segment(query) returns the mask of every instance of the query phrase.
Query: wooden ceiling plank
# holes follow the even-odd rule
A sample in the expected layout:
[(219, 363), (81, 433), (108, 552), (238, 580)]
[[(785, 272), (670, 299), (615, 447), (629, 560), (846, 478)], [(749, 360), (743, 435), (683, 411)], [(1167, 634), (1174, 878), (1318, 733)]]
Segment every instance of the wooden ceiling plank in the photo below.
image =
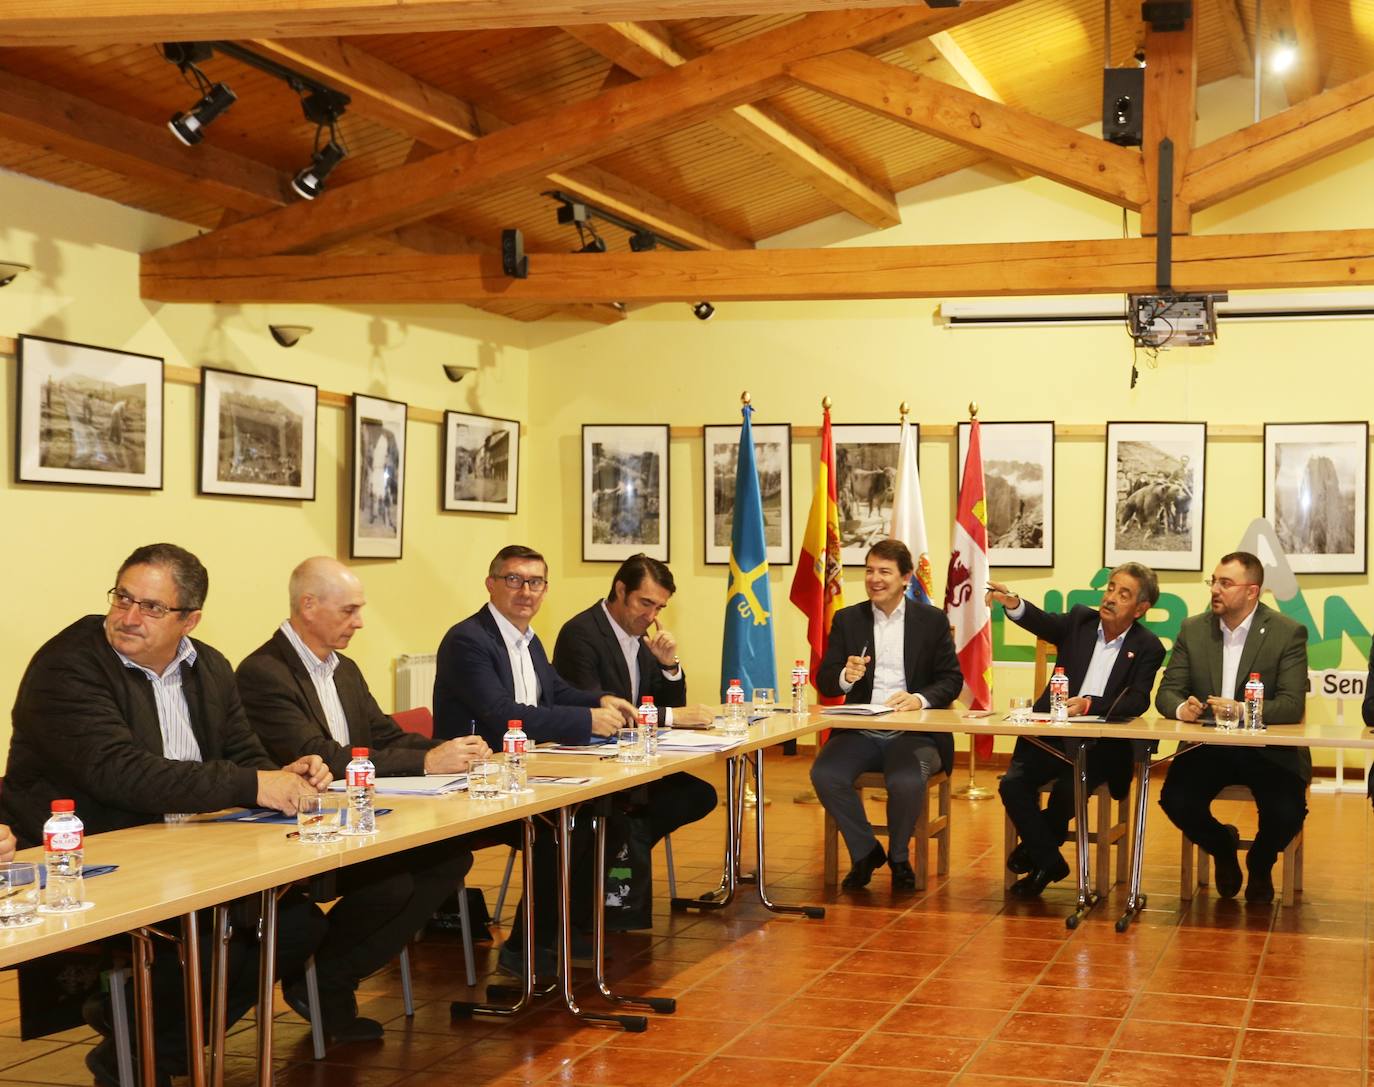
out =
[(1289, 33), (1296, 52), (1296, 57), (1292, 66), (1284, 76), (1284, 85), (1290, 105), (1295, 105), (1320, 93), (1323, 88), (1326, 63), (1311, 0), (1286, 0), (1287, 14), (1285, 30)]
[[(352, 110), (397, 128), (428, 147), (441, 151), (511, 126), (506, 120), (449, 94), (344, 41), (333, 39), (295, 39), (288, 41), (262, 39), (253, 43), (259, 50), (347, 91), (353, 98)], [(588, 164), (548, 175), (545, 182), (638, 222), (662, 236), (696, 248), (750, 248), (752, 242), (662, 198)]]
[[(897, 225), (901, 222), (895, 194), (774, 107), (761, 103), (738, 106), (730, 113), (714, 119), (715, 124), (765, 156), (790, 175), (814, 187), (841, 208), (878, 230)], [(593, 27), (570, 26), (563, 29), (617, 65), (644, 79), (686, 64), (695, 54), (678, 46), (661, 27), (642, 27), (631, 22)]]
[(1344, 84), (1196, 149), (1190, 158), (1181, 197), (1196, 210), (1204, 209), (1374, 136), (1374, 72)]
[[(612, 0), (594, 5), (578, 0), (297, 0), (181, 0), (169, 7), (168, 0), (8, 0), (0, 9), (0, 46), (31, 46), (164, 40), (171, 17), (203, 39), (230, 39), (430, 33), (616, 21), (677, 20), (738, 16), (740, 0)], [(893, 6), (894, 0), (750, 0), (747, 9), (754, 14), (832, 13), (842, 9), (881, 9)], [(963, 0), (963, 10), (997, 6), (999, 0)]]
[(285, 204), (288, 179), (270, 167), (205, 143), (190, 149), (176, 142), (163, 126), (152, 125), (47, 84), (39, 83), (0, 69), (0, 136), (42, 147), (82, 163), (177, 190), (190, 191), (216, 205), (256, 215)]
[(1179, 196), (1195, 139), (1197, 72), (1196, 43), (1196, 15), (1188, 17), (1184, 29), (1176, 31), (1158, 31), (1147, 25), (1145, 47), (1146, 54), (1144, 116), (1142, 153), (1145, 179), (1150, 195), (1141, 208), (1141, 233), (1150, 237), (1158, 233), (1158, 197), (1160, 186), (1160, 143), (1167, 137), (1173, 144), (1172, 195), (1172, 231), (1176, 236), (1191, 232), (1191, 212), (1187, 203)]
[[(694, 301), (705, 295), (716, 301), (818, 300), (1148, 292), (1155, 289), (1155, 242), (1147, 237), (1104, 240), (791, 250), (656, 252), (633, 254), (532, 254), (529, 279), (505, 278), (497, 256), (387, 256), (322, 260), (303, 255), (181, 261), (151, 253), (142, 258), (141, 295), (159, 301), (308, 302), (329, 304), (523, 302)], [(1174, 285), (1180, 292), (1374, 285), (1374, 229), (1176, 238)]]
[(1249, 75), (1253, 73), (1254, 55), (1250, 38), (1241, 13), (1239, 0), (1216, 0), (1217, 8), (1226, 38), (1236, 62), (1238, 73), (1242, 75)]
[(786, 65), (823, 49), (861, 47), (928, 34), (1004, 5), (1007, 0), (992, 0), (956, 9), (903, 8), (874, 11), (845, 11), (812, 15), (713, 52), (663, 74), (610, 91), (427, 158), (328, 191), (311, 204), (297, 204), (177, 245), (178, 252), (203, 256), (307, 252), (432, 216), (462, 201), (470, 193), (576, 165), (615, 152), (648, 133), (684, 127), (733, 106), (764, 97), (787, 86)]
[(1124, 207), (1138, 208), (1147, 196), (1140, 155), (1072, 129), (849, 50), (792, 64), (788, 72), (800, 83), (916, 129), (978, 151)]

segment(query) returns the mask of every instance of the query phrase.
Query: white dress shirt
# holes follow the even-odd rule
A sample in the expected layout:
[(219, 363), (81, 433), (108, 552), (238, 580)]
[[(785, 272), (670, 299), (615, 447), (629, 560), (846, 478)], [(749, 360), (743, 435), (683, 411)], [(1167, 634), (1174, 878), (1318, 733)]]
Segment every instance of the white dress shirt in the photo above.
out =
[[(1124, 642), (1130, 626), (1114, 639), (1107, 641), (1104, 628), (1099, 620), (1093, 651), (1088, 668), (1077, 694), (1081, 697), (1098, 698), (1103, 694)], [(1021, 601), (1015, 609), (1005, 609), (1005, 616), (1013, 621), (1019, 621), (1025, 613), (1025, 599), (1017, 598)], [(1102, 706), (1100, 711), (1106, 713), (1111, 707)]]
[[(203, 754), (191, 726), (189, 710), (182, 682), (181, 667), (184, 662), (195, 663), (198, 655), (189, 637), (182, 636), (175, 658), (160, 675), (150, 669), (138, 664), (118, 651), (113, 650), (125, 666), (143, 673), (150, 681), (154, 695), (163, 747), (163, 757), (173, 760), (203, 762)], [(166, 813), (163, 819), (168, 822), (179, 822), (187, 816), (177, 813)]]
[[(871, 704), (885, 704), (893, 694), (907, 694), (905, 660), (905, 615), (907, 599), (904, 595), (890, 615), (885, 614), (879, 606), (873, 605), (874, 642), (867, 655), (872, 657), (873, 690), (870, 700)], [(860, 730), (876, 738), (890, 738), (898, 734), (892, 730)], [(840, 688), (847, 694), (855, 684), (848, 681), (842, 669), (839, 679)], [(916, 696), (924, 709), (929, 704), (919, 692)]]
[[(631, 704), (638, 708), (640, 693), (639, 649), (642, 643), (640, 639), (621, 628), (609, 611), (603, 599), (600, 605), (616, 638), (625, 660), (631, 682)], [(659, 707), (661, 727), (672, 727), (672, 707)], [(676, 682), (681, 676), (681, 667), (676, 665), (673, 669), (661, 668), (664, 678)]]
[(305, 644), (288, 620), (282, 623), (280, 629), (296, 651), (310, 678), (321, 704), (331, 736), (342, 747), (351, 748), (352, 744), (347, 719), (336, 689), (334, 677), (339, 661), (337, 653), (332, 651), (323, 661)]
[(1252, 609), (1245, 619), (1233, 630), (1229, 630), (1224, 620), (1219, 623), (1222, 640), (1222, 685), (1218, 695), (1229, 699), (1233, 698), (1236, 690), (1241, 657), (1256, 610)]
[(508, 650), (514, 681), (514, 700), (518, 703), (536, 707), (539, 703), (539, 686), (528, 647), (535, 637), (532, 628), (522, 633), (492, 605), (488, 603), (488, 610), (495, 620)]

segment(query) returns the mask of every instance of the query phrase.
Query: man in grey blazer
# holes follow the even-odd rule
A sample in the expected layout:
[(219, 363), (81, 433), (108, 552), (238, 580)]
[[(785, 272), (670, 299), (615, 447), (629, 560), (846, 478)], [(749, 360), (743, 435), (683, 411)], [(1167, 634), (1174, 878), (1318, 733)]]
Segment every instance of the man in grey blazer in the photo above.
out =
[[(1198, 722), (1219, 701), (1242, 700), (1249, 674), (1258, 673), (1265, 689), (1263, 715), (1265, 726), (1300, 723), (1305, 715), (1308, 628), (1259, 602), (1265, 573), (1259, 558), (1245, 551), (1223, 555), (1211, 579), (1210, 612), (1188, 618), (1182, 625), (1155, 700), (1160, 714), (1184, 722)], [(1217, 892), (1223, 897), (1235, 897), (1242, 885), (1235, 827), (1220, 823), (1209, 811), (1212, 801), (1226, 785), (1246, 785), (1255, 797), (1259, 817), (1257, 834), (1247, 856), (1246, 900), (1263, 904), (1273, 900), (1272, 866), (1300, 829), (1306, 814), (1306, 789), (1313, 775), (1310, 754), (1306, 747), (1202, 745), (1173, 759), (1159, 801), (1174, 824), (1215, 859)]]

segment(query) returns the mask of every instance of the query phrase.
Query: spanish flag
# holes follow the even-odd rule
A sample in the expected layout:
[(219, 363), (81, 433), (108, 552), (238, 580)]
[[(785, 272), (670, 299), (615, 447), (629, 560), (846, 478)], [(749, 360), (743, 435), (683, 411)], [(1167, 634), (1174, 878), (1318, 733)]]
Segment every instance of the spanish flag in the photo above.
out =
[[(826, 646), (835, 612), (844, 606), (834, 443), (831, 427), (830, 410), (825, 408), (818, 476), (798, 562), (790, 592), (790, 601), (808, 617), (808, 641), (811, 653), (810, 674), (813, 687)], [(821, 699), (825, 703), (843, 701), (839, 699)]]

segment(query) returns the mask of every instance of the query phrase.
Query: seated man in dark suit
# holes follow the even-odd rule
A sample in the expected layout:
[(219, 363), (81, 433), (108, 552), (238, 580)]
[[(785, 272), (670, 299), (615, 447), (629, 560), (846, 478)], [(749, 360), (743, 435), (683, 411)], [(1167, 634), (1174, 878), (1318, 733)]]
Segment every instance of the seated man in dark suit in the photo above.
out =
[[(1242, 700), (1249, 675), (1257, 672), (1264, 685), (1263, 720), (1266, 727), (1303, 721), (1308, 678), (1307, 627), (1259, 602), (1265, 572), (1260, 559), (1247, 551), (1224, 555), (1212, 575), (1210, 611), (1184, 620), (1156, 696), (1156, 706), (1163, 716), (1194, 723), (1217, 701)], [(1217, 894), (1230, 899), (1240, 891), (1242, 880), (1235, 827), (1218, 822), (1210, 811), (1211, 802), (1226, 785), (1245, 785), (1253, 793), (1258, 811), (1258, 830), (1247, 857), (1246, 901), (1267, 903), (1273, 900), (1272, 866), (1300, 830), (1306, 815), (1306, 789), (1312, 777), (1311, 755), (1307, 747), (1205, 745), (1177, 755), (1170, 767), (1158, 801), (1175, 825), (1215, 860)]]
[[(331, 775), (318, 756), (306, 756), (278, 769), (246, 721), (231, 667), (219, 652), (189, 636), (200, 620), (209, 585), (206, 570), (195, 556), (172, 544), (153, 544), (135, 550), (118, 570), (107, 615), (83, 617), (50, 639), (32, 658), (18, 689), (0, 818), (12, 825), (22, 847), (38, 845), (54, 798), (72, 798), (88, 835), (235, 806), (260, 806), (293, 815), (299, 796), (325, 788)], [(184, 1006), (176, 949), (156, 940), (153, 979), (156, 1077), (186, 1073)], [(256, 1002), (256, 895), (233, 904), (235, 938), (230, 947), (227, 1015), (231, 1024)], [(281, 901), (278, 926), (278, 969), (283, 977), (299, 976), (326, 928), (319, 910), (297, 895)], [(88, 1053), (85, 1061), (102, 1087), (118, 1084), (108, 1006), (89, 1000), (86, 1018), (108, 1037)], [(210, 911), (203, 911), (202, 968), (208, 972)]]
[[(947, 617), (941, 610), (905, 597), (914, 566), (907, 546), (890, 538), (873, 545), (865, 560), (865, 587), (869, 601), (837, 611), (817, 677), (817, 691), (831, 697), (843, 695), (846, 703), (883, 703), (900, 711), (947, 707), (964, 685)], [(845, 890), (862, 889), (885, 861), (890, 865), (894, 890), (915, 888), (915, 874), (909, 860), (910, 845), (929, 776), (953, 765), (953, 743), (951, 735), (875, 729), (836, 729), (817, 755), (810, 776), (821, 803), (836, 820), (851, 857), (852, 867), (841, 884)], [(889, 843), (886, 852), (876, 838), (854, 783), (860, 774), (882, 770), (887, 783)]]
[[(576, 688), (610, 692), (637, 706), (645, 695), (653, 698), (660, 715), (660, 724), (710, 724), (714, 714), (704, 706), (686, 707), (686, 684), (675, 637), (660, 624), (653, 636), (648, 633), (677, 589), (667, 564), (639, 553), (624, 562), (614, 576), (609, 596), (565, 622), (556, 641), (553, 664), (558, 673)], [(643, 815), (649, 821), (653, 843), (680, 827), (707, 816), (718, 803), (714, 787), (687, 773), (674, 773), (649, 785)]]
[[(1149, 709), (1152, 686), (1165, 652), (1158, 637), (1138, 623), (1159, 597), (1158, 580), (1149, 566), (1128, 562), (1113, 570), (1098, 609), (1077, 605), (1064, 614), (1047, 614), (998, 582), (991, 582), (987, 598), (1002, 604), (1009, 619), (1057, 647), (1056, 664), (1064, 669), (1069, 681), (1069, 716), (1096, 714), (1133, 718)], [(1008, 769), (998, 789), (1022, 840), (1007, 861), (1009, 869), (1024, 876), (1010, 888), (1017, 897), (1038, 897), (1048, 884), (1068, 876), (1070, 869), (1060, 853), (1075, 808), (1072, 766), (1028, 740), (1019, 737)], [(1128, 796), (1133, 772), (1130, 742), (1104, 739), (1088, 749), (1088, 790), (1107, 782), (1114, 798)], [(1048, 684), (1035, 703), (1035, 712), (1048, 712), (1050, 697)], [(1048, 782), (1054, 783), (1047, 809), (1040, 810), (1039, 791)], [(1050, 740), (1060, 751), (1063, 743)]]
[[(364, 590), (358, 577), (333, 558), (317, 557), (302, 562), (289, 578), (290, 616), (265, 644), (241, 662), (236, 674), (248, 720), (273, 756), (285, 760), (313, 754), (323, 760), (335, 777), (343, 778), (352, 747), (367, 747), (378, 776), (465, 772), (471, 759), (490, 753), (486, 742), (473, 735), (442, 741), (403, 731), (377, 705), (357, 664), (340, 653), (363, 624)], [(380, 1039), (383, 1027), (376, 1020), (358, 1016), (354, 993), (360, 980), (393, 960), (468, 872), (473, 854), (461, 838), (343, 868), (336, 876), (333, 889), (342, 896), (328, 913), (329, 930), (316, 957), (324, 1033), (333, 1042)], [(287, 1004), (308, 1019), (304, 979), (283, 979)]]
[[(435, 736), (443, 738), (475, 734), (499, 750), (509, 720), (520, 720), (531, 743), (586, 744), (593, 735), (610, 737), (635, 718), (635, 709), (620, 696), (574, 688), (555, 672), (530, 625), (541, 607), (548, 585), (548, 565), (540, 553), (519, 544), (501, 548), (490, 564), (486, 584), (490, 602), (446, 633), (438, 649), (434, 695)], [(536, 973), (547, 973), (552, 960), (557, 921), (556, 855), (552, 835), (545, 824), (537, 821), (534, 864)], [(591, 865), (575, 863), (574, 907), (584, 928), (591, 902)], [(513, 971), (523, 969), (517, 949), (509, 942), (500, 954), (503, 966)], [(587, 847), (586, 835), (578, 833), (573, 844), (578, 857)], [(513, 931), (522, 930), (518, 916)]]

